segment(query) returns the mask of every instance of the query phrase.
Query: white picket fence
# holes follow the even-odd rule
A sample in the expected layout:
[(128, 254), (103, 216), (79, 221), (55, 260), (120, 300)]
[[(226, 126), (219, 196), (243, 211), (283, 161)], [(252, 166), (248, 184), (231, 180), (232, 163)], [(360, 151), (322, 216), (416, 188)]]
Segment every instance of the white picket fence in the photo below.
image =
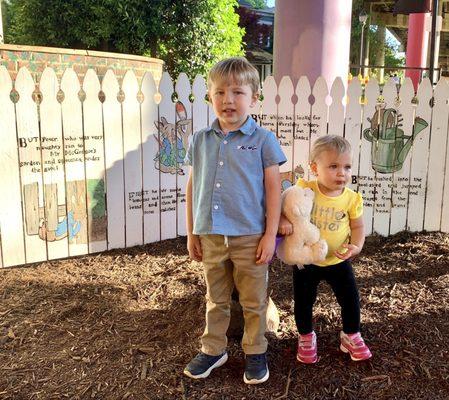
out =
[[(0, 66), (0, 191), (0, 268), (144, 244), (185, 235), (185, 188), (188, 169), (182, 162), (191, 133), (209, 124), (215, 116), (205, 100), (206, 86), (203, 77), (196, 77), (191, 86), (187, 75), (181, 74), (174, 84), (168, 74), (164, 74), (157, 89), (152, 74), (145, 75), (140, 86), (133, 72), (129, 70), (120, 85), (113, 72), (109, 70), (101, 83), (93, 70), (88, 71), (81, 85), (75, 72), (68, 68), (59, 82), (51, 67), (43, 72), (38, 88), (42, 96), (36, 96), (37, 89), (28, 69), (21, 68), (14, 83), (6, 69)], [(407, 79), (398, 92), (394, 81), (386, 83), (381, 96), (378, 82), (370, 81), (364, 90), (356, 78), (350, 83), (346, 91), (342, 81), (338, 78), (329, 90), (323, 78), (318, 79), (312, 87), (306, 77), (301, 78), (295, 88), (288, 77), (283, 78), (278, 87), (271, 76), (263, 84), (263, 100), (253, 114), (260, 124), (276, 133), (289, 161), (281, 167), (284, 188), (300, 176), (308, 176), (307, 162), (310, 145), (318, 136), (330, 133), (343, 135), (353, 144), (354, 162), (352, 188), (361, 192), (365, 200), (365, 221), (367, 232), (388, 235), (404, 230), (449, 232), (449, 172), (448, 153), (449, 86), (442, 79), (433, 90), (428, 80), (423, 81), (415, 98), (411, 81)], [(13, 102), (11, 93), (18, 94), (19, 99)]]

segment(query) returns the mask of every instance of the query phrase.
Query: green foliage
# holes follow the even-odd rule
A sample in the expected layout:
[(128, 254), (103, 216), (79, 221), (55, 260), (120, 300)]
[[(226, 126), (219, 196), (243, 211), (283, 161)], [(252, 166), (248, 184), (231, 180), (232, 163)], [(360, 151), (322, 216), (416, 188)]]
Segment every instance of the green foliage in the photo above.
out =
[(238, 16), (235, 12), (237, 0), (63, 0), (11, 0), (6, 9), (11, 20), (7, 23), (6, 39), (8, 43), (114, 51), (132, 54), (142, 54), (163, 59), (169, 72), (174, 76), (183, 71), (190, 75), (205, 74), (210, 66), (221, 58), (242, 54), (242, 38), (244, 31), (238, 27)]
[(266, 0), (248, 0), (248, 4), (249, 3), (256, 9), (262, 9), (267, 7), (266, 2)]

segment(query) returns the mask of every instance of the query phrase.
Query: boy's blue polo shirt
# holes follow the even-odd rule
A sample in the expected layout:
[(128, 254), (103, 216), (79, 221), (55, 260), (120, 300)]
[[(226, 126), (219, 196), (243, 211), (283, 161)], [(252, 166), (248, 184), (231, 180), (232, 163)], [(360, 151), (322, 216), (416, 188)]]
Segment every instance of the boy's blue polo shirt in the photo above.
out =
[(213, 122), (212, 126), (197, 132), (191, 136), (185, 162), (192, 167), (193, 176), (192, 205), (194, 223), (193, 234), (219, 234), (233, 236), (259, 234), (265, 232), (265, 204), (264, 169), (275, 164), (281, 165), (287, 161), (274, 134), (267, 130), (262, 128), (249, 116), (245, 123), (237, 130), (224, 135), (220, 129), (217, 119)]

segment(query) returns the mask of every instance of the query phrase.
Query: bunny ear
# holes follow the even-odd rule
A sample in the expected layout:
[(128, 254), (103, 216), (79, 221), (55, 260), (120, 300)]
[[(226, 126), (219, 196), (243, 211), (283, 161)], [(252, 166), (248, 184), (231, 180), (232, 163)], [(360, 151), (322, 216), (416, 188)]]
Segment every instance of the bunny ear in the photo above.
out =
[(178, 101), (176, 104), (176, 111), (177, 115), (180, 120), (184, 120), (187, 119), (187, 114), (186, 109), (182, 102)]

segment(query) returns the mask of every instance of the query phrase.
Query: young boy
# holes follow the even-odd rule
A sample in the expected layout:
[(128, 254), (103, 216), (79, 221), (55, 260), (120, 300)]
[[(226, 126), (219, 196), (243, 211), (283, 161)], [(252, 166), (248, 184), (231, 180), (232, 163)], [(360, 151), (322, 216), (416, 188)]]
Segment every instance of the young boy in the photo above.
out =
[(186, 192), (187, 210), (188, 252), (193, 260), (202, 261), (207, 289), (206, 326), (201, 339), (201, 351), (185, 368), (184, 373), (191, 378), (206, 378), (212, 370), (227, 362), (227, 340), (226, 333), (230, 320), (230, 302), (232, 289), (236, 286), (243, 311), (245, 324), (242, 345), (245, 355), (244, 382), (250, 384), (262, 383), (268, 379), (269, 373), (266, 357), (267, 341), (265, 337), (266, 323), (268, 263), (273, 256), (280, 213), (280, 182), (279, 167), (286, 159), (274, 134), (258, 126), (248, 113), (258, 100), (259, 78), (257, 70), (244, 58), (230, 58), (217, 63), (210, 71), (208, 79), (208, 94), (217, 118), (210, 127), (195, 133), (191, 138), (186, 159), (191, 168)]

